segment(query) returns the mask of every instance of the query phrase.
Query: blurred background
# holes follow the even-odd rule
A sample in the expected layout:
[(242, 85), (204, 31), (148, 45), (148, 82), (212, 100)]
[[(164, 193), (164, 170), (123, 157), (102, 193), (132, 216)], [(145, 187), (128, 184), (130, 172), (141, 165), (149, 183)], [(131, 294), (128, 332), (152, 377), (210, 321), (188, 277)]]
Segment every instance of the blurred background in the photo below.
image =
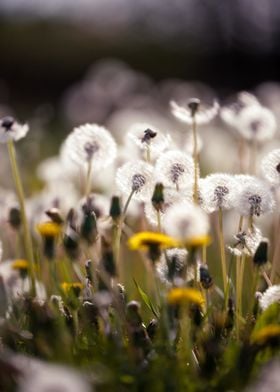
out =
[(46, 1), (30, 0), (0, 0), (0, 115), (13, 113), (23, 121), (27, 121), (32, 124), (29, 145), (33, 139), (43, 140), (46, 131), (51, 142), (43, 148), (30, 149), (29, 161), (41, 154), (47, 156), (58, 147), (57, 141), (62, 139), (75, 125), (90, 121), (107, 125), (113, 132), (120, 134), (128, 122), (153, 119), (157, 126), (163, 125), (169, 132), (174, 125), (169, 116), (169, 102), (171, 98), (181, 100), (196, 96), (210, 104), (216, 97), (222, 102), (233, 93), (244, 89), (256, 91), (265, 105), (276, 108), (279, 102), (280, 56), (280, 8), (278, 0), (237, 0), (233, 2), (198, 0), (50, 0)]

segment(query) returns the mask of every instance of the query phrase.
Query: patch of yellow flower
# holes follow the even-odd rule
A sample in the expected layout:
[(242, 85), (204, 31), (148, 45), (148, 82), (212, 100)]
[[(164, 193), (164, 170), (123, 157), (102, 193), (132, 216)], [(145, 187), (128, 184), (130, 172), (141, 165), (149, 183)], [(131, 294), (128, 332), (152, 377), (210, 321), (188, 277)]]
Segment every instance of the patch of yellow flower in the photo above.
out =
[(17, 259), (12, 262), (12, 269), (19, 270), (24, 270), (24, 271), (28, 269), (29, 267), (29, 262), (27, 260), (23, 259)]
[(204, 299), (200, 291), (196, 289), (188, 287), (183, 287), (179, 288), (174, 288), (169, 291), (167, 297), (167, 302), (172, 305), (182, 305), (188, 303), (192, 303), (196, 304), (200, 306), (204, 304)]
[(161, 233), (153, 232), (141, 232), (136, 234), (129, 238), (128, 243), (130, 249), (135, 250), (148, 250), (150, 246), (157, 246), (161, 249), (173, 248), (176, 247), (180, 246), (180, 242), (175, 239), (167, 235)]
[(67, 282), (63, 282), (62, 284), (61, 282), (61, 287), (64, 293), (67, 294), (72, 291), (76, 294), (79, 294), (80, 292), (83, 288), (84, 287), (82, 283), (78, 282), (69, 283)]
[(38, 223), (37, 228), (38, 232), (44, 237), (54, 237), (58, 236), (61, 232), (61, 225), (58, 224), (53, 222), (44, 222), (39, 224)]
[(264, 327), (259, 330), (252, 333), (251, 339), (251, 343), (255, 344), (259, 344), (261, 345), (266, 343), (269, 339), (279, 337), (280, 339), (280, 325), (275, 324), (271, 324)]

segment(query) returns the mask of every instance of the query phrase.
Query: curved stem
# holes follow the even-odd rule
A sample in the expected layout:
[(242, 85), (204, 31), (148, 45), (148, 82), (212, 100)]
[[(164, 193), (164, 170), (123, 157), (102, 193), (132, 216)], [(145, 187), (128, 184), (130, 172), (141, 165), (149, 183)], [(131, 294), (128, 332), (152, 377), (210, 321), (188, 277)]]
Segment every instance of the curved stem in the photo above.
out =
[(27, 220), (26, 214), (24, 193), (20, 176), (16, 159), (16, 154), (14, 145), (13, 140), (8, 140), (8, 150), (12, 173), (13, 178), (20, 207), (20, 210), (23, 228), (23, 233), (24, 245), (26, 256), (30, 264), (31, 280), (32, 293), (34, 294), (36, 293), (35, 284), (35, 276), (34, 259), (32, 241)]

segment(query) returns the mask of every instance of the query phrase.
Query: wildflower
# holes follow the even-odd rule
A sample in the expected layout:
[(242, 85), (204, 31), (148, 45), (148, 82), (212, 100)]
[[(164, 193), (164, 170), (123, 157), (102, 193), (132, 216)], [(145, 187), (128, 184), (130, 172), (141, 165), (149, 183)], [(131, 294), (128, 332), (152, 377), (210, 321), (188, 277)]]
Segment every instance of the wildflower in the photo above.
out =
[(251, 343), (260, 345), (267, 344), (269, 341), (277, 339), (280, 341), (280, 325), (275, 324), (271, 324), (263, 327), (261, 329), (254, 332), (253, 333), (251, 337)]
[(249, 105), (241, 111), (238, 117), (238, 130), (243, 138), (249, 141), (255, 140), (259, 142), (263, 142), (272, 138), (276, 132), (277, 126), (276, 120), (274, 114), (268, 109), (260, 105)]
[(195, 243), (198, 246), (207, 242), (209, 242), (209, 238), (207, 235), (209, 227), (208, 217), (201, 209), (201, 208), (191, 203), (185, 202), (179, 202), (170, 207), (166, 213), (165, 217), (163, 222), (166, 233), (184, 243), (191, 246)]
[(78, 165), (88, 167), (88, 163), (92, 165), (96, 171), (103, 169), (110, 165), (115, 159), (117, 151), (115, 142), (108, 130), (95, 124), (86, 124), (72, 130), (74, 131), (69, 134), (62, 146), (60, 153), (61, 158), (63, 163), (66, 164), (73, 162)]
[(200, 265), (199, 270), (199, 280), (203, 288), (206, 290), (213, 286), (213, 280), (210, 274), (207, 266), (205, 265)]
[(55, 240), (61, 232), (61, 226), (56, 223), (52, 222), (45, 222), (37, 225), (37, 229), (38, 231), (41, 235), (43, 239), (44, 247), (44, 255), (50, 259), (53, 259), (55, 254)]
[(228, 247), (229, 251), (236, 256), (240, 256), (244, 253), (246, 255), (253, 256), (257, 250), (259, 246), (259, 244), (263, 241), (265, 241), (265, 238), (263, 237), (260, 229), (254, 226), (251, 229), (250, 227), (246, 233), (246, 231), (242, 231), (238, 233), (233, 237), (236, 241), (236, 242), (233, 247)]
[(143, 161), (137, 161), (133, 162), (128, 162), (122, 166), (117, 170), (116, 177), (116, 182), (117, 186), (121, 192), (128, 196), (133, 192), (134, 199), (140, 201), (144, 201), (151, 198), (152, 192), (153, 167), (149, 164)]
[(19, 230), (21, 226), (22, 221), (21, 219), (21, 215), (20, 211), (18, 207), (11, 207), (9, 211), (9, 216), (8, 220), (11, 226), (14, 230)]
[(175, 117), (184, 122), (188, 124), (192, 124), (194, 114), (197, 124), (206, 124), (210, 122), (218, 113), (219, 109), (219, 105), (217, 101), (214, 101), (213, 105), (209, 107), (201, 107), (199, 100), (191, 99), (187, 107), (180, 106), (176, 102), (172, 101), (170, 103), (172, 112)]
[(161, 156), (156, 162), (155, 173), (157, 180), (161, 182), (166, 186), (176, 187), (176, 189), (182, 188), (189, 187), (193, 184), (194, 178), (194, 162), (191, 156), (186, 155), (188, 154), (175, 150), (173, 151), (169, 151)]
[(236, 207), (238, 212), (243, 216), (259, 216), (271, 212), (275, 206), (275, 202), (273, 198), (272, 193), (266, 183), (260, 180), (256, 179), (256, 180), (242, 186), (238, 195), (236, 202)]
[(8, 116), (0, 119), (0, 143), (6, 143), (11, 140), (16, 141), (17, 141), (26, 136), (26, 135), (29, 130), (29, 128), (27, 124), (22, 125), (16, 121), (13, 117), (8, 117)]
[(121, 216), (122, 210), (121, 211), (120, 198), (117, 196), (113, 196), (111, 200), (111, 204), (109, 213), (114, 222), (118, 222)]
[(202, 295), (199, 290), (192, 288), (187, 287), (183, 288), (174, 288), (169, 291), (167, 297), (167, 302), (171, 305), (183, 305), (188, 303), (192, 303), (201, 306), (204, 302)]
[(175, 239), (161, 233), (149, 232), (141, 232), (134, 235), (129, 239), (128, 244), (130, 248), (130, 249), (135, 250), (146, 250), (151, 246), (155, 245), (160, 247), (162, 249), (170, 248), (174, 247), (179, 244), (178, 243)]
[(236, 201), (238, 189), (238, 184), (233, 176), (225, 174), (211, 174), (204, 179), (200, 181), (200, 192), (202, 196), (203, 203), (202, 204), (202, 208), (209, 213), (211, 213), (220, 209), (226, 210), (234, 207)]
[(276, 149), (272, 151), (262, 159), (261, 166), (262, 173), (264, 177), (268, 182), (274, 186), (279, 186), (280, 184), (280, 149)]
[(132, 141), (141, 150), (146, 152), (148, 151), (152, 158), (157, 158), (163, 151), (167, 149), (171, 142), (171, 138), (169, 135), (165, 135), (152, 126), (148, 124), (142, 123), (135, 123), (129, 128), (127, 135), (128, 139)]
[(68, 283), (69, 282), (65, 282), (61, 283), (61, 288), (65, 295), (72, 293), (76, 296), (78, 297), (80, 294), (83, 288), (84, 287), (82, 283), (78, 282)]
[(27, 260), (21, 259), (16, 259), (12, 264), (12, 268), (16, 270), (27, 270), (29, 268), (29, 264)]
[(280, 285), (274, 285), (270, 287), (267, 290), (259, 296), (259, 304), (262, 310), (266, 310), (271, 304), (276, 303), (280, 303)]
[(154, 226), (158, 225), (158, 219), (157, 212), (158, 212), (161, 220), (163, 220), (169, 208), (175, 203), (182, 202), (185, 200), (192, 200), (192, 189), (190, 188), (184, 192), (181, 191), (179, 192), (174, 189), (164, 188), (163, 192), (164, 200), (160, 205), (157, 210), (151, 202), (145, 202), (145, 214), (150, 224)]

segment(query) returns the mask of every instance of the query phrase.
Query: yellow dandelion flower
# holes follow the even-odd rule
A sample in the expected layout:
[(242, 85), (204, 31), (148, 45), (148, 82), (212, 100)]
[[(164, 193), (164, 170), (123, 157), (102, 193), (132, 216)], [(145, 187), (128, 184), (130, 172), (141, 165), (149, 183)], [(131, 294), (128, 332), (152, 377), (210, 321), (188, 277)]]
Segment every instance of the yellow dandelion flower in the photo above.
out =
[(184, 241), (184, 245), (187, 247), (191, 247), (208, 246), (211, 242), (211, 237), (208, 235), (203, 235), (199, 236), (191, 237)]
[(40, 234), (44, 237), (55, 237), (59, 235), (61, 231), (61, 225), (58, 224), (53, 222), (45, 222), (37, 225), (37, 229)]
[(84, 287), (82, 283), (78, 282), (68, 283), (69, 282), (64, 282), (60, 284), (63, 291), (65, 294), (69, 294), (71, 291), (78, 295), (80, 294), (80, 292), (83, 288)]
[(185, 287), (183, 288), (174, 288), (170, 290), (167, 296), (167, 302), (172, 305), (179, 305), (188, 303), (192, 303), (196, 304), (200, 306), (204, 303), (204, 300), (202, 295), (199, 290), (193, 288)]
[(275, 338), (280, 338), (280, 325), (275, 324), (271, 324), (264, 327), (257, 331), (253, 332), (252, 336), (251, 337), (251, 343), (255, 344), (259, 344), (261, 345), (265, 343), (270, 339)]
[(161, 249), (165, 249), (170, 248), (177, 247), (179, 246), (179, 242), (173, 238), (164, 234), (160, 233), (152, 232), (141, 232), (134, 235), (128, 240), (128, 244), (131, 250), (148, 250), (152, 246), (157, 246)]
[(18, 270), (25, 271), (29, 268), (29, 262), (27, 260), (23, 259), (15, 259), (17, 260), (13, 261), (12, 265), (12, 269)]

